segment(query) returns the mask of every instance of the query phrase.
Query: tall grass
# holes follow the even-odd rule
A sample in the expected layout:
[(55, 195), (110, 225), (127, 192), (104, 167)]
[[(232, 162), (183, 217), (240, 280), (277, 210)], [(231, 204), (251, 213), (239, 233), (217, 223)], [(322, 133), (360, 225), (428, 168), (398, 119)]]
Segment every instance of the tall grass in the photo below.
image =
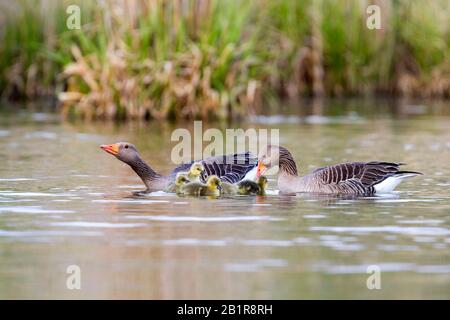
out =
[(375, 94), (382, 92), (388, 94), (450, 97), (449, 9), (447, 0), (428, 2), (417, 0), (375, 1), (382, 9), (382, 30), (369, 30), (366, 26), (366, 8), (372, 1), (307, 0), (303, 1), (279, 0), (194, 0), (100, 1), (96, 3), (79, 0), (83, 25), (81, 30), (67, 30), (65, 23), (67, 5), (73, 2), (19, 0), (14, 4), (2, 1), (0, 55), (0, 89), (4, 97), (29, 97), (57, 94), (62, 112), (89, 118), (221, 118), (240, 117), (256, 111), (269, 97)]
[[(198, 1), (165, 2), (161, 1), (151, 1), (146, 4), (136, 2), (135, 12), (141, 12), (124, 19), (123, 9), (130, 9), (108, 2), (94, 19), (93, 25), (98, 26), (104, 21), (111, 31), (87, 30), (75, 34), (75, 38), (65, 44), (72, 47), (73, 62), (65, 66), (63, 74), (67, 77), (69, 85), (68, 90), (59, 95), (66, 112), (75, 112), (87, 117), (177, 118), (220, 117), (243, 114), (241, 106), (248, 106), (254, 98), (255, 83), (252, 79), (252, 70), (256, 64), (252, 55), (255, 49), (251, 37), (252, 33), (244, 34), (244, 25), (250, 18), (250, 2), (207, 2), (208, 8), (198, 7)], [(102, 39), (104, 34), (109, 35)]]

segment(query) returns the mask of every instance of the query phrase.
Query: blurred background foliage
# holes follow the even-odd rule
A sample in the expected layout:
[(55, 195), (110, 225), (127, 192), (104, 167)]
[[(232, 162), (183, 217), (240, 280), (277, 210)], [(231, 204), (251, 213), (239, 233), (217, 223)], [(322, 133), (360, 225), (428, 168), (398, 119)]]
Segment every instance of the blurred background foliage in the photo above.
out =
[[(0, 0), (0, 93), (3, 99), (35, 99), (39, 97), (56, 97), (61, 113), (91, 119), (145, 118), (152, 119), (233, 118), (257, 113), (262, 106), (275, 99), (332, 96), (371, 96), (378, 95), (450, 98), (450, 57), (449, 0), (422, 1), (392, 0), (352, 0), (348, 1), (328, 0), (172, 0), (87, 1), (25, 0), (12, 1)], [(381, 7), (381, 30), (371, 30), (366, 27), (367, 7), (370, 3)], [(81, 8), (81, 30), (68, 30), (66, 7), (75, 3)]]

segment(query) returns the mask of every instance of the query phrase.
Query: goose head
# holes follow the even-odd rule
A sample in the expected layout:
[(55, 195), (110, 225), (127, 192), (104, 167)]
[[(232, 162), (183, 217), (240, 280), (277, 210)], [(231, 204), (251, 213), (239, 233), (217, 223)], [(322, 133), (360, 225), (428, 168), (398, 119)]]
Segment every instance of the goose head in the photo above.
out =
[(107, 145), (101, 145), (100, 148), (116, 157), (118, 159), (130, 165), (137, 161), (137, 160), (141, 158), (136, 148), (133, 144), (126, 142), (120, 142), (116, 143)]
[(257, 179), (258, 178), (259, 178), (269, 169), (277, 165), (278, 165), (279, 161), (280, 147), (275, 145), (268, 145), (267, 148), (262, 150), (258, 157)]
[(291, 175), (297, 175), (297, 167), (293, 158), (292, 154), (285, 148), (281, 146), (273, 145), (268, 145), (266, 149), (261, 152), (258, 158), (257, 178), (264, 174), (267, 170), (278, 165), (281, 172), (289, 173), (287, 174)]

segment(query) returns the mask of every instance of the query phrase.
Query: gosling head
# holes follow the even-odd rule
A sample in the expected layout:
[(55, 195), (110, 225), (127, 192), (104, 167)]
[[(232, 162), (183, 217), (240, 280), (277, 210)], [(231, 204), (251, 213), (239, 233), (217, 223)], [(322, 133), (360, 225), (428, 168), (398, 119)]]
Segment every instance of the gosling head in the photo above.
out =
[(177, 172), (175, 183), (176, 186), (179, 187), (185, 184), (190, 182), (190, 181), (185, 174), (179, 172), (178, 174)]
[(218, 176), (214, 175), (210, 176), (209, 176), (206, 183), (207, 187), (211, 189), (216, 189), (221, 190), (221, 181)]
[(108, 153), (113, 155), (118, 159), (128, 164), (132, 164), (134, 162), (140, 157), (138, 152), (136, 148), (133, 144), (126, 142), (119, 142), (114, 144), (106, 145), (102, 145), (99, 147)]
[(261, 176), (258, 178), (258, 182), (257, 182), (259, 186), (263, 191), (267, 189), (268, 184), (268, 180), (265, 176)]
[(202, 163), (198, 162), (196, 162), (192, 164), (190, 168), (189, 173), (194, 176), (200, 176), (201, 174), (205, 169)]

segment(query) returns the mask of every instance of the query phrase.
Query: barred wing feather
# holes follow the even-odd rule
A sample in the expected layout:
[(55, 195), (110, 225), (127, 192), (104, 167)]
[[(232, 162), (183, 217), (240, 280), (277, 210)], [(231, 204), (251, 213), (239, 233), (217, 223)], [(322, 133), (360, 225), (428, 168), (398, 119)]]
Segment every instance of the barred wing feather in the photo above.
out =
[(386, 179), (402, 172), (398, 170), (401, 163), (395, 163), (374, 161), (372, 162), (360, 162), (344, 163), (326, 167), (317, 170), (313, 172), (314, 179), (318, 180), (322, 184), (334, 189), (340, 193), (361, 194), (374, 194), (374, 186), (380, 183)]
[(201, 181), (205, 181), (209, 175), (216, 175), (223, 181), (231, 183), (236, 183), (242, 180), (248, 172), (249, 172), (257, 166), (257, 157), (253, 156), (249, 151), (245, 153), (219, 156), (206, 158), (201, 160), (183, 164), (174, 169), (171, 174), (171, 178), (174, 178), (178, 172), (188, 171), (193, 162), (201, 162), (205, 168), (204, 174), (203, 172)]

